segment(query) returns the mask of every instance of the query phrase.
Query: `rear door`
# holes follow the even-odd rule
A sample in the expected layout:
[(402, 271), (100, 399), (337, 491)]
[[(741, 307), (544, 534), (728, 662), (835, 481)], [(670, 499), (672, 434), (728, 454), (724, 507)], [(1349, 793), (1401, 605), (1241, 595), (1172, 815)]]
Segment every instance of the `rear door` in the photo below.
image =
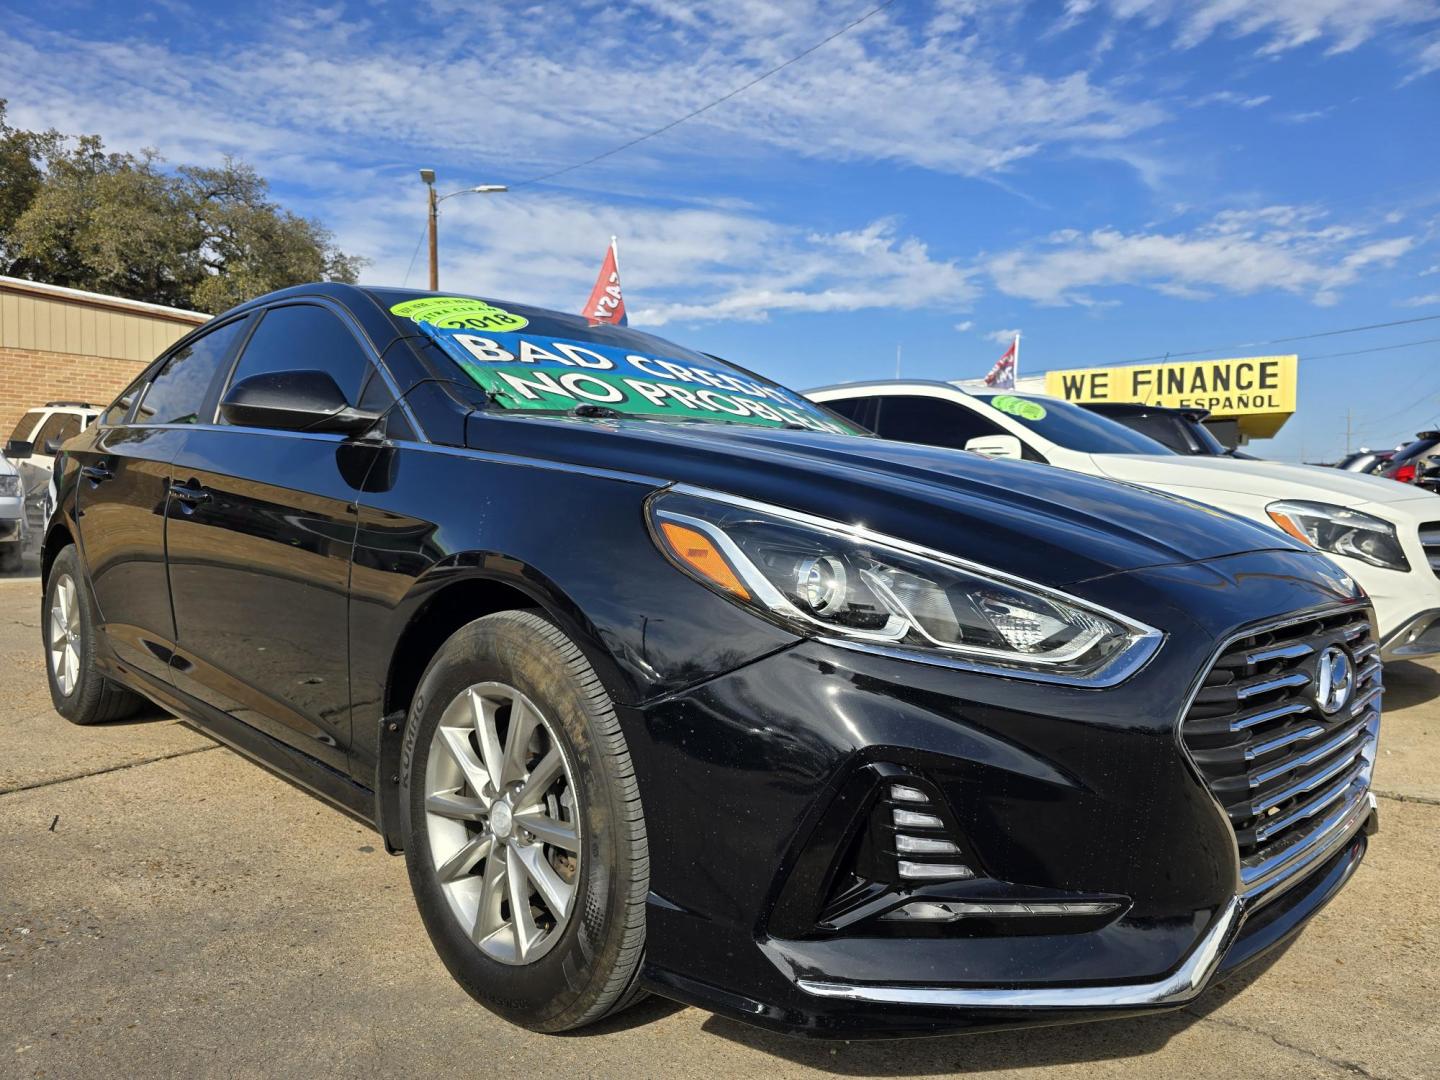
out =
[(105, 634), (121, 663), (166, 681), (175, 637), (165, 562), (165, 517), (171, 464), (187, 430), (206, 412), (246, 322), (241, 317), (192, 337), (158, 361), (153, 374), (131, 390), (124, 402), (109, 410), (93, 436), (72, 450), (82, 472), (77, 493), (79, 539)]
[[(178, 644), (172, 674), (176, 687), (342, 771), (349, 746), (348, 590), (359, 486), (373, 453), (338, 436), (230, 426), (216, 415), (213, 422), (188, 431), (176, 458), (168, 530), (168, 553)], [(353, 404), (381, 408), (391, 399), (376, 374), (372, 349), (342, 309), (318, 303), (292, 303), (268, 308), (242, 350), (228, 384), (259, 374), (285, 370), (322, 370), (331, 374)]]

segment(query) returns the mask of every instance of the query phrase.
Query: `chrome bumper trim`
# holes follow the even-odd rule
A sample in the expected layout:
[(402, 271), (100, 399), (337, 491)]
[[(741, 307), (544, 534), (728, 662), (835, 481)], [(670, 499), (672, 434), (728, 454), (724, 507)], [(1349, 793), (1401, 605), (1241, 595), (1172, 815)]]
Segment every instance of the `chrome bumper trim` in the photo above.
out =
[(1167, 977), (1153, 982), (1097, 986), (1065, 986), (1022, 988), (978, 987), (936, 987), (838, 983), (806, 978), (797, 979), (798, 988), (814, 996), (867, 1003), (967, 1008), (1024, 1009), (1048, 1008), (1077, 1009), (1166, 1005), (1186, 1002), (1197, 996), (1209, 981), (1239, 927), (1243, 905), (1238, 899), (1232, 899), (1179, 968)]

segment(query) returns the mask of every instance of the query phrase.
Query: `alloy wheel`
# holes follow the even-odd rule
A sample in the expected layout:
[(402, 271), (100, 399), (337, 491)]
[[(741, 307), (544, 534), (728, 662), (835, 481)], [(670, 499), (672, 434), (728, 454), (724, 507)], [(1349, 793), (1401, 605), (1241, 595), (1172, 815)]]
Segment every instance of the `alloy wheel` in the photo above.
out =
[(81, 627), (78, 590), (72, 576), (64, 574), (57, 580), (49, 615), (49, 654), (52, 673), (62, 694), (67, 697), (73, 693), (79, 680), (81, 652)]
[(448, 704), (431, 739), (425, 777), (426, 824), (435, 871), (453, 914), (478, 948), (493, 960), (514, 965), (531, 963), (543, 956), (560, 938), (572, 914), (579, 878), (581, 853), (579, 796), (568, 760), (550, 722), (529, 698), (505, 683), (487, 682), (469, 686)]

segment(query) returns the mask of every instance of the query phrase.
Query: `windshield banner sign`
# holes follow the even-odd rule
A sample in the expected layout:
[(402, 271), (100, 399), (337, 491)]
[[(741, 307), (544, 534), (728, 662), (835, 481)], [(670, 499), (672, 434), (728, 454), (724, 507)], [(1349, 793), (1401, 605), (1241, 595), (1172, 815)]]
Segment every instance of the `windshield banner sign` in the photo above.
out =
[(511, 332), (480, 333), (421, 321), (420, 325), (481, 388), (507, 410), (567, 411), (582, 403), (605, 407), (627, 416), (739, 422), (765, 426), (788, 426), (850, 434), (849, 430), (797, 395), (780, 387), (724, 370), (590, 342)]

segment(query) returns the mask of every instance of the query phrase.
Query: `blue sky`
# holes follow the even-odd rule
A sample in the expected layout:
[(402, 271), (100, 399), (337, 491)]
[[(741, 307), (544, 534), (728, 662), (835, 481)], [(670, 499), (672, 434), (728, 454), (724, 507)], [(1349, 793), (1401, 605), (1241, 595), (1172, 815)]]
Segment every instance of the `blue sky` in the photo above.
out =
[[(151, 4), (52, 2), (0, 6), (0, 90), (17, 125), (99, 133), (114, 149), (156, 148), (175, 164), (240, 156), (268, 175), (279, 200), (332, 226), (342, 246), (371, 260), (365, 281), (422, 284), (424, 193), (416, 168), (435, 167), (442, 192), (481, 182), (516, 185), (508, 195), (464, 195), (445, 203), (441, 229), (442, 286), (579, 310), (612, 231), (621, 237), (622, 275), (633, 323), (742, 362), (797, 387), (893, 374), (898, 344), (907, 376), (977, 377), (998, 357), (1007, 331), (1023, 330), (1022, 370), (1089, 365), (1440, 314), (1440, 3), (1435, 0), (1076, 0), (1052, 4), (978, 0), (902, 0), (784, 71), (661, 137), (546, 183), (522, 182), (589, 157), (719, 97), (869, 11), (879, 0), (776, 3), (750, 0), (524, 3)], [(1327, 354), (1440, 338), (1439, 320), (1301, 342), (1300, 412), (1258, 453), (1290, 460), (1338, 455), (1350, 408), (1356, 443), (1387, 444), (1440, 420), (1440, 342), (1334, 359)]]

